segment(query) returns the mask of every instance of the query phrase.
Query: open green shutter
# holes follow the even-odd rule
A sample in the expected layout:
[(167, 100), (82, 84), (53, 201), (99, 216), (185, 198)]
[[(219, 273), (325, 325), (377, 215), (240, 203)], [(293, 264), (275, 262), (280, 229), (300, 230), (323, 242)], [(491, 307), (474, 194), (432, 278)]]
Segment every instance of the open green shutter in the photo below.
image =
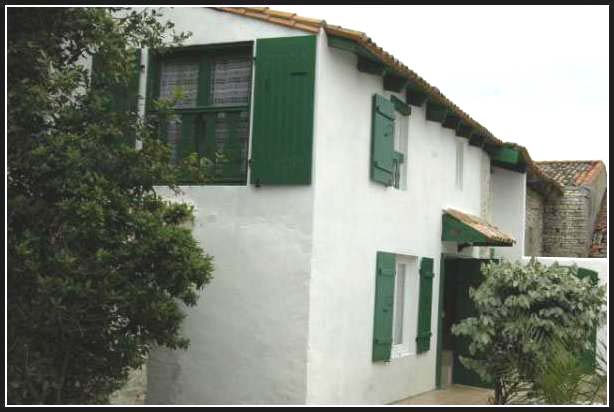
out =
[(417, 345), (417, 353), (422, 353), (428, 351), (430, 348), (431, 328), (431, 317), (433, 278), (433, 258), (422, 258), (420, 266), (419, 308), (418, 316)]
[(390, 253), (382, 252), (377, 252), (376, 269), (376, 288), (374, 318), (373, 351), (372, 357), (373, 361), (386, 361), (390, 359), (392, 340), (395, 273), (395, 255)]
[[(587, 371), (593, 371), (596, 366), (596, 352), (597, 330), (596, 328), (591, 331), (590, 338), (589, 336), (591, 348), (584, 351), (579, 354), (579, 361), (585, 369)], [(581, 279), (588, 278), (591, 284), (595, 287), (598, 285), (598, 272), (585, 268), (579, 267), (578, 266), (577, 277)]]
[[(141, 69), (141, 49), (128, 50), (127, 53), (134, 53), (133, 60), (133, 66), (128, 80), (128, 84), (109, 84), (110, 100), (109, 110), (115, 112), (137, 112), (138, 108), (139, 84)], [(98, 77), (97, 71), (105, 70), (105, 66), (100, 57), (94, 56), (92, 66), (93, 75)], [(110, 79), (102, 79), (103, 82)]]
[(372, 117), (372, 139), (371, 162), (371, 179), (387, 186), (393, 185), (394, 179), (394, 127), (395, 111), (393, 102), (377, 94), (373, 96)]
[(147, 77), (146, 100), (146, 106), (148, 111), (154, 110), (153, 101), (159, 98), (160, 88), (160, 64), (159, 60), (160, 58), (156, 50), (150, 49), (148, 54)]
[[(126, 52), (129, 53), (134, 53), (133, 60), (133, 66), (128, 80), (128, 84), (115, 84), (105, 72), (107, 69), (104, 60), (99, 55), (94, 55), (92, 61), (92, 87), (97, 88), (102, 88), (107, 87), (108, 95), (108, 105), (106, 109), (111, 112), (120, 113), (137, 113), (138, 109), (139, 89), (139, 85), (141, 70), (141, 49), (133, 49)], [(136, 137), (130, 130), (128, 138), (131, 145), (134, 146)]]
[(266, 39), (258, 39), (257, 44), (254, 93), (254, 105), (250, 183), (258, 185), (298, 185), (311, 184), (315, 72), (316, 36), (301, 36)]

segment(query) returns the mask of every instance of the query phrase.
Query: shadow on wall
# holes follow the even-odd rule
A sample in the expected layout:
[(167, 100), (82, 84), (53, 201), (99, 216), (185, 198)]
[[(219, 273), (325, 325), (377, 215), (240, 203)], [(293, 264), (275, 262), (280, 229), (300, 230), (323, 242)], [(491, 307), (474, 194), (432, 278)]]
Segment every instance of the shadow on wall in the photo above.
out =
[(128, 380), (125, 386), (112, 394), (109, 399), (109, 403), (112, 405), (143, 405), (144, 403), (147, 384), (147, 374), (146, 363), (139, 369), (134, 369), (130, 372)]

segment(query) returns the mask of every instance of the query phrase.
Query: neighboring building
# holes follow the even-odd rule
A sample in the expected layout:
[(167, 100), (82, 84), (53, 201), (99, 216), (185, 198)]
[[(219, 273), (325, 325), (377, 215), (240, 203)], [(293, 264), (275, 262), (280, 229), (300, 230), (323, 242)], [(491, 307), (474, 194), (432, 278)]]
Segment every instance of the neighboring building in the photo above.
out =
[[(563, 190), (546, 193), (536, 190), (529, 178), (527, 192), (527, 205), (525, 254), (529, 256), (562, 257), (589, 257), (594, 239), (599, 243), (601, 238), (600, 233), (605, 230), (606, 214), (606, 192), (607, 178), (605, 166), (602, 161), (545, 161), (536, 163), (544, 174), (558, 183)], [(603, 223), (597, 229), (599, 210), (603, 209)], [(595, 246), (596, 254), (600, 251), (605, 257), (605, 246)]]
[[(215, 278), (206, 288), (197, 306), (189, 309), (183, 328), (192, 343), (187, 351), (156, 350), (149, 357), (147, 404), (283, 404), (388, 403), (454, 382), (472, 384), (477, 378), (461, 366), (458, 357), (468, 349), (450, 335), (450, 326), (460, 315), (484, 257), (522, 258), (524, 250), (527, 172), (536, 179), (535, 186), (546, 192), (558, 185), (539, 170), (523, 147), (499, 140), (428, 83), (376, 45), (365, 34), (296, 15), (262, 8), (166, 8), (163, 19), (172, 19), (177, 30), (194, 33), (184, 48), (161, 55), (143, 49), (137, 90), (149, 99), (138, 104), (140, 115), (153, 114), (151, 99), (170, 96), (180, 86), (185, 93), (174, 109), (181, 119), (165, 129), (176, 159), (195, 152), (213, 166), (215, 185), (182, 185), (183, 195), (160, 191), (195, 205), (194, 235), (215, 259)], [(213, 152), (223, 152), (224, 158), (216, 159)]]
[(592, 243), (589, 257), (602, 258), (607, 258), (607, 189), (604, 193), (599, 212), (597, 216), (593, 233)]

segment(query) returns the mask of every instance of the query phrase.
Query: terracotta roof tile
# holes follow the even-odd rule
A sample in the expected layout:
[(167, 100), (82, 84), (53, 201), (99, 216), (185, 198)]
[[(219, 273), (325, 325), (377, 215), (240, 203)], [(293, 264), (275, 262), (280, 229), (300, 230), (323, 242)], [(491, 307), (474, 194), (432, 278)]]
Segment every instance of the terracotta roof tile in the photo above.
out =
[(564, 186), (579, 186), (592, 183), (602, 172), (605, 172), (605, 165), (600, 161), (541, 161), (536, 163), (539, 168), (548, 176)]
[(455, 209), (448, 208), (443, 211), (445, 213), (479, 232), (489, 239), (498, 242), (510, 244), (515, 243), (515, 239), (502, 231), (496, 226), (481, 218)]
[(213, 7), (217, 10), (260, 19), (273, 23), (295, 28), (313, 33), (317, 33), (322, 29), (328, 34), (345, 38), (354, 41), (375, 55), (383, 63), (388, 65), (400, 75), (410, 80), (426, 93), (427, 93), (432, 101), (444, 105), (466, 124), (474, 128), (485, 137), (488, 143), (498, 146), (505, 144), (519, 149), (528, 168), (529, 173), (559, 191), (562, 189), (559, 183), (547, 176), (537, 167), (525, 147), (512, 143), (506, 143), (493, 135), (490, 131), (468, 115), (436, 88), (389, 53), (385, 51), (363, 32), (352, 30), (335, 25), (329, 24), (322, 20), (298, 16), (294, 13), (276, 11), (265, 7)]

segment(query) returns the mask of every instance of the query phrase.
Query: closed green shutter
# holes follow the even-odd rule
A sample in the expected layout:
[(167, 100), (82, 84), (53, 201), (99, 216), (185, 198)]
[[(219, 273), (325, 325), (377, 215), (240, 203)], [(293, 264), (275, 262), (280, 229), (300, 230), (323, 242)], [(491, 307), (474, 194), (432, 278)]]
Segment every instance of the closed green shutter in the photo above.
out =
[(372, 361), (386, 361), (390, 359), (392, 340), (393, 318), (394, 293), (395, 277), (395, 255), (390, 253), (382, 252), (377, 252), (376, 269), (376, 293), (375, 298), (374, 321), (373, 348)]
[(251, 168), (251, 183), (258, 185), (302, 185), (311, 183), (315, 72), (316, 36), (301, 36), (269, 39), (258, 39), (257, 44), (254, 95), (254, 105)]
[(420, 266), (419, 310), (418, 314), (417, 347), (417, 353), (422, 353), (428, 351), (430, 348), (431, 328), (431, 317), (433, 278), (433, 258), (422, 258)]
[[(590, 338), (589, 336), (591, 348), (584, 351), (579, 354), (579, 361), (587, 371), (593, 371), (596, 365), (596, 350), (597, 332), (596, 328), (591, 331)], [(589, 278), (591, 284), (595, 287), (598, 285), (598, 273), (595, 271), (586, 268), (578, 267), (577, 277), (581, 279)]]
[(393, 102), (377, 94), (373, 96), (372, 117), (371, 179), (375, 181), (383, 184), (387, 186), (393, 185), (394, 181), (394, 127), (395, 111)]

